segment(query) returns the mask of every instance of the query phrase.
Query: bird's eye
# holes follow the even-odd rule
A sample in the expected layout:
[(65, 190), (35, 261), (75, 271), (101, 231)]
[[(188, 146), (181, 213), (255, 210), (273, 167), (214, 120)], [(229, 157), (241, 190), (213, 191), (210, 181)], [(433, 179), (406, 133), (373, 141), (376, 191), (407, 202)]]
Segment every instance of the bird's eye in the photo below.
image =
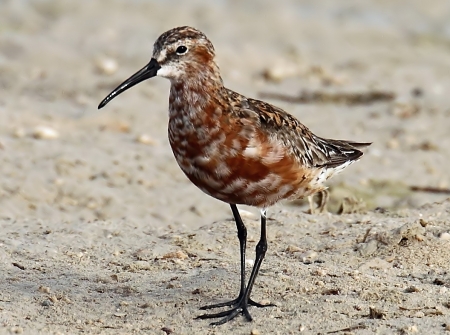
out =
[(187, 51), (188, 50), (186, 46), (180, 46), (176, 49), (176, 53), (179, 55), (185, 54)]

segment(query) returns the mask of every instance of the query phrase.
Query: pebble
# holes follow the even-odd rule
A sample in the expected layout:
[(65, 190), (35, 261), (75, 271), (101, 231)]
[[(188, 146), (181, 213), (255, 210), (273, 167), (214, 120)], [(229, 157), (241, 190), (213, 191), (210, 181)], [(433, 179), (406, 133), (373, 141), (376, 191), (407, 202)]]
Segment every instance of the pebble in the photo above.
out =
[(44, 139), (49, 140), (56, 139), (59, 137), (59, 133), (54, 129), (46, 126), (39, 126), (35, 127), (32, 133), (33, 137), (37, 139)]
[(422, 291), (421, 290), (421, 289), (415, 286), (409, 286), (405, 291), (408, 293), (413, 293)]
[(403, 330), (407, 333), (418, 333), (418, 330), (417, 326), (413, 325), (411, 326), (405, 327)]
[(398, 149), (400, 145), (399, 140), (395, 138), (390, 138), (392, 139), (388, 140), (387, 145), (386, 143), (387, 148), (392, 149)]
[(118, 69), (118, 64), (116, 60), (112, 58), (107, 57), (103, 57), (103, 58), (98, 59), (96, 63), (96, 67), (99, 72), (103, 74), (110, 75), (114, 74)]
[(89, 201), (86, 205), (87, 208), (92, 210), (98, 208), (99, 206), (99, 204), (97, 202), (93, 201)]
[(16, 334), (22, 334), (23, 332), (23, 328), (18, 326), (15, 326), (10, 328), (10, 332)]
[(173, 330), (171, 328), (167, 327), (164, 327), (160, 329), (168, 335), (173, 333)]
[(152, 137), (147, 134), (141, 134), (136, 137), (136, 142), (148, 145), (155, 145), (156, 143), (156, 142)]
[(440, 235), (440, 239), (445, 240), (450, 240), (450, 233), (445, 232)]
[(292, 253), (299, 252), (302, 250), (298, 247), (293, 245), (289, 245), (285, 250), (287, 252)]
[(125, 121), (121, 120), (116, 120), (109, 122), (102, 125), (99, 128), (100, 131), (109, 131), (123, 133), (129, 133), (131, 129), (131, 127), (129, 123)]
[(136, 261), (132, 263), (131, 268), (137, 270), (150, 270), (151, 268), (151, 266), (149, 262), (145, 261)]
[(317, 269), (313, 271), (312, 274), (316, 276), (324, 276), (328, 273), (325, 270), (321, 269)]
[(25, 137), (26, 133), (25, 129), (20, 127), (13, 129), (12, 135), (17, 138), (21, 138)]
[(305, 263), (311, 263), (315, 261), (318, 257), (318, 253), (314, 251), (310, 251), (303, 253), (300, 255), (300, 259)]
[(162, 256), (162, 259), (184, 259), (188, 258), (188, 255), (182, 251), (180, 250), (179, 250), (175, 252), (171, 252), (166, 254)]
[(45, 307), (53, 306), (55, 304), (49, 300), (45, 300), (40, 304)]
[(372, 239), (367, 242), (362, 244), (358, 249), (358, 253), (359, 252), (361, 256), (368, 256), (376, 252), (378, 248), (378, 241), (374, 239)]
[(166, 288), (169, 289), (177, 288), (181, 288), (183, 286), (179, 283), (171, 283), (167, 284)]
[(250, 333), (252, 335), (260, 335), (261, 334), (259, 330), (255, 329), (252, 329)]
[(298, 76), (301, 71), (297, 63), (284, 59), (276, 61), (268, 68), (263, 71), (262, 76), (267, 80), (275, 82), (279, 82), (287, 78)]
[(50, 288), (45, 286), (40, 286), (38, 290), (40, 291), (38, 292), (49, 294), (50, 292)]

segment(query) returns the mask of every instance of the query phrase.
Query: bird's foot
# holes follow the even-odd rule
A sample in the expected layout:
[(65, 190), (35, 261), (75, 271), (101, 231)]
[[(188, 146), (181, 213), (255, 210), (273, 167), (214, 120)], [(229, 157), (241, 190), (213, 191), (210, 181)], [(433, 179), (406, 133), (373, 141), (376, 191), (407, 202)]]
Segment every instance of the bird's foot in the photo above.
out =
[(249, 298), (246, 299), (244, 296), (227, 302), (204, 306), (199, 309), (205, 310), (223, 307), (227, 306), (231, 306), (232, 308), (223, 312), (207, 314), (203, 314), (195, 318), (198, 319), (223, 318), (215, 322), (212, 322), (211, 325), (221, 325), (231, 320), (235, 317), (240, 313), (244, 315), (248, 321), (252, 321), (252, 318), (248, 310), (248, 305), (259, 307), (266, 307), (275, 306), (275, 304), (264, 304), (258, 303)]

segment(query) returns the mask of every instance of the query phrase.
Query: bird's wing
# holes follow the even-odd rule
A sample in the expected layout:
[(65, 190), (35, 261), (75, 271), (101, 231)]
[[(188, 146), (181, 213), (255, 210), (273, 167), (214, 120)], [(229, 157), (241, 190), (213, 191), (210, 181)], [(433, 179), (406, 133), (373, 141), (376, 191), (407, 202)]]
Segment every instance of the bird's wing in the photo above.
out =
[(259, 121), (261, 130), (270, 138), (275, 138), (283, 143), (295, 156), (304, 166), (333, 168), (355, 160), (362, 156), (363, 152), (357, 149), (370, 145), (372, 143), (361, 143), (343, 140), (324, 139), (315, 135), (305, 126), (293, 116), (281, 109), (265, 102), (259, 100), (246, 98), (238, 93), (232, 92), (232, 97), (234, 104), (234, 109), (240, 118), (253, 118)]

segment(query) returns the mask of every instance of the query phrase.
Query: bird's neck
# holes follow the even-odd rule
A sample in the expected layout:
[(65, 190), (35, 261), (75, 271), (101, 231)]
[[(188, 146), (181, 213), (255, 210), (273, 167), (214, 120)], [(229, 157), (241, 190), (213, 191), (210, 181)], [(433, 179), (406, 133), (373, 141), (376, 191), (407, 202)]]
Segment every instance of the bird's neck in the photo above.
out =
[(195, 71), (187, 71), (185, 76), (182, 78), (171, 80), (171, 84), (169, 100), (169, 116), (172, 118), (181, 117), (198, 118), (200, 113), (204, 113), (211, 109), (214, 104), (217, 104), (217, 97), (222, 96), (224, 89), (222, 80), (217, 67), (214, 63), (213, 66), (207, 66), (202, 69), (195, 69)]

